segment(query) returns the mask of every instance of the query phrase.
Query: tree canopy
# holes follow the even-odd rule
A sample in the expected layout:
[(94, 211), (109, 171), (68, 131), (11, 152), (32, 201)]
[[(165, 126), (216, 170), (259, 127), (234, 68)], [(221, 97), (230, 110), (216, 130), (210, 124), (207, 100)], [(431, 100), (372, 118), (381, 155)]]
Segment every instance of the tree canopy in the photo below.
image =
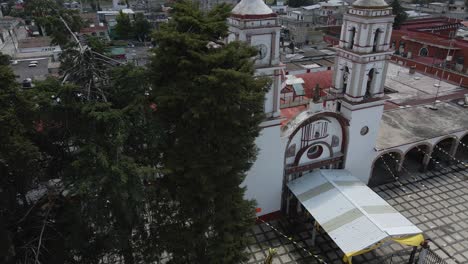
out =
[(134, 34), (133, 35), (134, 32), (132, 24), (129, 16), (121, 11), (120, 11), (116, 18), (116, 20), (117, 24), (115, 25), (114, 29), (116, 33), (120, 39), (128, 39), (133, 38)]
[(256, 157), (255, 140), (259, 133), (259, 124), (263, 119), (263, 103), (269, 80), (255, 76), (252, 58), (258, 53), (255, 49), (238, 42), (223, 44), (222, 39), (227, 36), (226, 20), (230, 11), (228, 6), (222, 5), (207, 13), (200, 12), (190, 1), (174, 4), (173, 19), (154, 36), (157, 43), (152, 61), (147, 69), (130, 64), (105, 68), (105, 58), (96, 55), (92, 48), (68, 48), (70, 60), (66, 60), (62, 79), (52, 78), (35, 83), (34, 89), (20, 90), (6, 60), (0, 64), (0, 158), (0, 234), (3, 239), (0, 244), (1, 262), (9, 264), (25, 261), (33, 263), (152, 263), (166, 257), (173, 263), (240, 263), (244, 258), (244, 250), (247, 243), (246, 233), (254, 219), (254, 202), (244, 200), (244, 189), (240, 185)]
[(404, 9), (401, 5), (399, 1), (400, 0), (394, 0), (390, 5), (392, 8), (393, 15), (395, 15), (395, 19), (393, 24), (393, 28), (395, 29), (399, 29), (401, 25), (405, 22), (408, 16)]
[[(163, 154), (160, 166), (164, 174), (163, 186), (169, 191), (171, 199), (179, 206), (172, 216), (171, 224), (164, 228), (166, 240), (167, 251), (173, 253), (173, 263), (240, 263), (243, 259), (243, 251), (246, 245), (246, 233), (254, 218), (253, 202), (244, 200), (244, 189), (239, 186), (242, 182), (256, 155), (255, 139), (259, 132), (259, 124), (263, 118), (263, 104), (267, 83), (265, 79), (253, 77), (254, 69), (251, 58), (258, 54), (256, 50), (236, 41), (218, 48), (210, 48), (209, 42), (216, 42), (227, 36), (227, 26), (225, 22), (231, 10), (227, 5), (220, 5), (205, 15), (189, 2), (175, 4), (172, 15), (172, 20), (155, 35), (157, 47), (150, 69), (153, 87), (152, 93), (157, 104), (157, 119), (165, 136), (160, 148)], [(177, 232), (178, 236), (169, 237)]]

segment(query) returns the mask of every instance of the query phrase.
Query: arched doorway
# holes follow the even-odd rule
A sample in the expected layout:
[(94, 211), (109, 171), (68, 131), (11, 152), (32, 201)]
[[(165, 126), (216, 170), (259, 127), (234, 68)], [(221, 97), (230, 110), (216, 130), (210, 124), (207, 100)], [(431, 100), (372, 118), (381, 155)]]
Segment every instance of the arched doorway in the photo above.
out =
[(297, 213), (298, 205), (296, 199), (287, 186), (287, 183), (304, 175), (314, 170), (323, 169), (337, 169), (342, 168), (344, 160), (345, 147), (347, 143), (347, 136), (345, 126), (349, 126), (349, 121), (339, 114), (332, 112), (323, 112), (311, 114), (310, 112), (304, 111), (299, 114), (282, 127), (282, 136), (287, 137), (288, 141), (285, 149), (283, 187), (281, 209), (286, 215), (293, 216)]
[(466, 163), (467, 161), (468, 163), (468, 133), (461, 138), (457, 148), (456, 155), (455, 157), (460, 160)]
[(398, 177), (401, 158), (402, 156), (400, 153), (395, 151), (396, 152), (388, 152), (379, 156), (380, 157), (376, 158), (373, 164), (372, 173), (368, 185), (372, 187), (395, 181), (395, 177)]
[(415, 173), (424, 171), (428, 161), (429, 161), (431, 146), (424, 144), (423, 145), (419, 145), (415, 146), (406, 152), (403, 162), (403, 166), (407, 172), (411, 173)]
[(434, 146), (432, 151), (431, 160), (429, 164), (429, 169), (439, 169), (446, 166), (450, 165), (456, 152), (456, 147), (457, 139), (453, 137), (449, 137), (440, 141), (436, 144)]

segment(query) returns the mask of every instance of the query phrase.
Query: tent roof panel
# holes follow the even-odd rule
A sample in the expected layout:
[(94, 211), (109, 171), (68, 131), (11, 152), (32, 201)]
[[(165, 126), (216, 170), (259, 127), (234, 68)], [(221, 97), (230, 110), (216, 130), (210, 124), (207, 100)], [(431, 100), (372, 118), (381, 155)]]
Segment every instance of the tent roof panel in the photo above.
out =
[(302, 204), (307, 209), (341, 249), (345, 254), (367, 248), (388, 237), (410, 235), (422, 233), (422, 231), (414, 225), (362, 182), (345, 170), (319, 170), (307, 174), (289, 183), (288, 186)]

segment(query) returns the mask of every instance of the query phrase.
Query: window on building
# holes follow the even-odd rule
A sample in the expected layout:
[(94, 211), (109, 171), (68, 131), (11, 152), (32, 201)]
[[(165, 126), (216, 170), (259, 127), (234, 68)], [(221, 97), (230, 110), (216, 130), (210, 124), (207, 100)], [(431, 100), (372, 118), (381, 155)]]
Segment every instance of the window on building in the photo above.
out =
[(323, 152), (323, 147), (320, 145), (315, 145), (310, 148), (307, 153), (307, 157), (310, 159), (315, 159), (321, 156)]
[(347, 87), (349, 76), (349, 69), (346, 65), (343, 70), (343, 94), (346, 94), (347, 92)]
[(373, 48), (372, 51), (375, 52), (377, 51), (379, 40), (380, 42), (380, 38), (382, 34), (380, 33), (382, 33), (381, 29), (377, 29), (375, 32), (373, 44)]
[(366, 88), (366, 92), (364, 97), (366, 98), (370, 98), (371, 96), (373, 81), (375, 72), (374, 69), (371, 69), (368, 74), (368, 78)]
[(348, 41), (349, 49), (353, 49), (354, 44), (354, 40), (356, 32), (356, 28), (354, 26), (350, 31), (349, 37)]
[(419, 56), (427, 57), (428, 55), (428, 49), (424, 47), (425, 48), (421, 48), (419, 52)]

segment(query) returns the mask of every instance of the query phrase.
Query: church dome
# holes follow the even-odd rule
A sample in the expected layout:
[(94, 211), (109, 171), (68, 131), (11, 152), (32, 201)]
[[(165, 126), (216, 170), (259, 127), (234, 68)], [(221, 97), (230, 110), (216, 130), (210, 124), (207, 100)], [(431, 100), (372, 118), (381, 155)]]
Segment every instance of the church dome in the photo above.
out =
[(388, 4), (383, 0), (356, 0), (352, 5), (353, 7), (364, 8), (383, 8), (388, 7)]
[(259, 17), (276, 15), (264, 2), (263, 0), (241, 0), (233, 9), (231, 13), (235, 16), (250, 17), (254, 17), (259, 16)]

